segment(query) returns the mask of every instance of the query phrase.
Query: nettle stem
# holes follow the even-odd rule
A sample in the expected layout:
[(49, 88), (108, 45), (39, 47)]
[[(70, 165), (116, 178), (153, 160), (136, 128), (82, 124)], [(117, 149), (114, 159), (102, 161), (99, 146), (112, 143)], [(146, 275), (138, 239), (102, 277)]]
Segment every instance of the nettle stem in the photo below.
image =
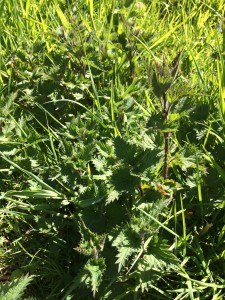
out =
[[(167, 98), (167, 92), (176, 80), (178, 76), (178, 71), (180, 63), (181, 56), (181, 52), (178, 52), (177, 56), (173, 60), (172, 64), (168, 64), (164, 55), (163, 56), (163, 61), (160, 65), (156, 60), (155, 63), (156, 71), (153, 75), (153, 88), (156, 95), (160, 100), (162, 108), (162, 113), (164, 117), (164, 124), (166, 125), (166, 129), (164, 131), (164, 142), (165, 146), (164, 157), (164, 161), (163, 176), (165, 181), (168, 178), (169, 168), (170, 141), (170, 129), (168, 129), (169, 117), (171, 106)], [(158, 72), (158, 77), (157, 75)]]
[[(165, 181), (168, 177), (169, 169), (169, 160), (170, 142), (170, 132), (164, 132), (164, 165), (163, 176)], [(163, 112), (165, 119), (166, 124), (168, 122), (168, 118), (170, 109), (170, 106), (166, 96), (166, 93), (164, 92), (162, 97), (163, 99)]]
[(169, 158), (168, 160), (169, 152), (170, 137), (170, 133), (169, 132), (165, 132), (164, 134), (164, 138), (165, 142), (164, 140), (165, 145), (164, 154), (164, 168), (163, 175), (165, 181), (168, 177), (169, 167)]

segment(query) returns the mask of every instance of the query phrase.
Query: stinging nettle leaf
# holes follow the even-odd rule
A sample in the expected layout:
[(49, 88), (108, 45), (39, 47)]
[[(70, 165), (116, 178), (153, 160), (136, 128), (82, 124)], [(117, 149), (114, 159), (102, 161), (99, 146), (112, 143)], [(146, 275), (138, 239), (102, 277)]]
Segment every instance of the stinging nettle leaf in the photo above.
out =
[(120, 159), (121, 159), (130, 164), (132, 164), (134, 163), (136, 151), (137, 151), (135, 145), (130, 144), (121, 138), (120, 137), (116, 137), (114, 141), (115, 152), (117, 157)]
[(135, 175), (131, 174), (130, 169), (127, 167), (122, 166), (115, 169), (114, 169), (111, 177), (110, 180), (112, 184), (115, 188), (115, 190), (120, 191), (129, 192), (133, 192), (140, 183), (140, 177)]
[(24, 294), (25, 290), (33, 278), (33, 276), (30, 276), (26, 275), (19, 278), (12, 281), (13, 282), (3, 284), (2, 282), (0, 285), (0, 299), (3, 300), (17, 300), (21, 299), (22, 295)]

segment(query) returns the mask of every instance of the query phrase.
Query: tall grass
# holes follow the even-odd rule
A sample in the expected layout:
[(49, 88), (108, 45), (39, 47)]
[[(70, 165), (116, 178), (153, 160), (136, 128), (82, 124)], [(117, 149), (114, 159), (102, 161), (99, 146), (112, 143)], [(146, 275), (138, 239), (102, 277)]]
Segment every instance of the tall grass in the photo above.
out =
[[(2, 268), (0, 278), (7, 278), (9, 285), (15, 273), (23, 279), (25, 274), (35, 275), (26, 292), (27, 297), (32, 296), (38, 299), (124, 299), (224, 299), (224, 187), (225, 183), (224, 162), (224, 90), (225, 86), (224, 55), (224, 14), (223, 1), (125, 1), (109, 0), (65, 1), (7, 0), (0, 3), (0, 24), (2, 31), (0, 39), (0, 102), (1, 108), (0, 167), (1, 195), (0, 199), (1, 225), (0, 235)], [(165, 91), (171, 109), (166, 118), (161, 97), (171, 75), (172, 61), (178, 52), (182, 53), (178, 75)], [(163, 176), (164, 148), (165, 132), (170, 135), (167, 163), (169, 168), (168, 176)]]

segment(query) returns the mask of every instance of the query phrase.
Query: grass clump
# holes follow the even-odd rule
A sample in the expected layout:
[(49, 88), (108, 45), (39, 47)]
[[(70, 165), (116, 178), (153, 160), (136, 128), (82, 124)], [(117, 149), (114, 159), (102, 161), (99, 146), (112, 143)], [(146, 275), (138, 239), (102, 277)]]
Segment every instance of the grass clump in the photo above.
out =
[[(4, 286), (13, 292), (21, 283), (24, 299), (151, 299), (224, 299), (224, 293), (224, 217), (224, 187), (225, 183), (224, 162), (224, 25), (222, 1), (150, 1), (75, 1), (15, 1), (2, 1), (0, 9), (2, 34), (0, 38), (1, 51), (0, 64), (1, 103), (0, 163), (1, 200), (0, 205), (1, 278), (8, 281)], [(17, 282), (12, 281), (14, 273), (19, 274)]]

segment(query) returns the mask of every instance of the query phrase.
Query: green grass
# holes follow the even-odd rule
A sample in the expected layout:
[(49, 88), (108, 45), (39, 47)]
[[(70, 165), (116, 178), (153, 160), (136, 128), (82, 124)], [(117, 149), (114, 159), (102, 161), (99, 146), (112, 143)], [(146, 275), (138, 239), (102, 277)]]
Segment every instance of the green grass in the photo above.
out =
[[(133, 0), (27, 1), (8, 1), (0, 3), (0, 22), (2, 33), (0, 39), (0, 179), (1, 189), (0, 202), (1, 290), (2, 296), (19, 297), (23, 293), (24, 299), (197, 299), (221, 299), (225, 298), (224, 266), (224, 218), (225, 176), (224, 165), (225, 115), (224, 97), (225, 79), (224, 54), (225, 48), (224, 1), (137, 1)], [(181, 52), (179, 69), (172, 60)], [(169, 136), (169, 146), (164, 140)]]

